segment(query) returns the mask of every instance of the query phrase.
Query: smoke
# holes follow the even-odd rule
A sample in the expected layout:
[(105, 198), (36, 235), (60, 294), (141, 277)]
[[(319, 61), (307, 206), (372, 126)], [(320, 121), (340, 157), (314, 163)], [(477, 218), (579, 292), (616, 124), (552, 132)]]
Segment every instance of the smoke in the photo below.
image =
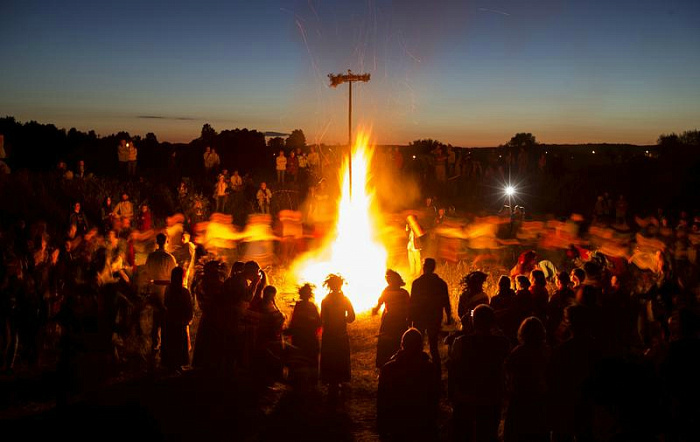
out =
[(397, 212), (416, 207), (422, 198), (421, 189), (418, 182), (411, 176), (403, 171), (399, 170), (394, 162), (391, 151), (376, 149), (374, 155), (371, 168), (372, 174), (369, 182), (370, 188), (374, 189), (376, 198), (379, 205), (383, 212)]

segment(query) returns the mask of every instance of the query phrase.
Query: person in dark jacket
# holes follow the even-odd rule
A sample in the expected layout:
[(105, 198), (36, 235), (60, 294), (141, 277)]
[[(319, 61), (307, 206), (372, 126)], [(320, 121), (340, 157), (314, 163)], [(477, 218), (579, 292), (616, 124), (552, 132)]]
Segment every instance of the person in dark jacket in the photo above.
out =
[(436, 264), (435, 260), (431, 258), (426, 258), (423, 267), (423, 274), (413, 282), (409, 307), (409, 319), (420, 332), (427, 332), (431, 357), (436, 366), (440, 369), (440, 357), (438, 347), (438, 337), (441, 326), (444, 310), (447, 317), (447, 325), (452, 323), (452, 313), (448, 290), (446, 282), (434, 273)]
[(473, 312), (473, 334), (460, 337), (455, 340), (450, 353), (451, 357), (450, 383), (454, 385), (452, 399), (454, 412), (453, 417), (455, 440), (473, 440), (487, 442), (497, 440), (498, 426), (500, 419), (503, 394), (503, 364), (510, 351), (510, 343), (507, 338), (493, 333), (496, 323), (495, 311), (487, 305), (483, 304), (476, 307)]
[(507, 338), (513, 343), (517, 342), (517, 330), (519, 326), (516, 304), (516, 293), (511, 287), (511, 280), (507, 275), (502, 275), (499, 280), (498, 285), (498, 292), (490, 301), (490, 306), (494, 309), (496, 317), (496, 321), (499, 327)]
[(591, 331), (589, 308), (581, 305), (571, 305), (564, 310), (564, 323), (571, 337), (553, 350), (549, 371), (550, 391), (550, 419), (554, 437), (556, 441), (577, 440), (585, 441), (593, 440), (592, 427), (592, 406), (586, 394), (586, 384), (590, 379), (601, 356), (598, 343), (592, 336)]
[(422, 351), (423, 337), (417, 329), (411, 328), (402, 335), (401, 349), (381, 369), (378, 384), (377, 407), (377, 423), (379, 432), (383, 440), (400, 441), (413, 440), (430, 441), (437, 440), (437, 417), (440, 386), (436, 374), (438, 369), (430, 360), (427, 354)]
[(163, 330), (163, 337), (161, 359), (162, 365), (170, 369), (178, 370), (190, 364), (189, 351), (189, 324), (193, 318), (192, 298), (188, 289), (183, 287), (184, 272), (182, 267), (175, 267), (171, 273), (171, 284), (167, 287), (165, 295), (165, 318)]
[(546, 372), (549, 362), (549, 348), (546, 343), (546, 333), (543, 323), (536, 317), (532, 316), (524, 320), (518, 332), (519, 345), (511, 352), (504, 363), (508, 394), (508, 408), (506, 414), (504, 428), (504, 442), (539, 441), (545, 442), (549, 440), (549, 433), (547, 424), (546, 403), (548, 385)]

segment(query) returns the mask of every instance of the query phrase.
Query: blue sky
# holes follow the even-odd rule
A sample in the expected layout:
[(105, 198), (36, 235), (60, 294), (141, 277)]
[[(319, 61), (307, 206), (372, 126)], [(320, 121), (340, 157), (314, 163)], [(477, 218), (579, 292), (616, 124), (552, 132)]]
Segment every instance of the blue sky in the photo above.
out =
[(364, 1), (124, 1), (118, 2), (5, 0), (0, 7), (0, 114), (109, 134), (124, 129), (136, 135), (154, 131), (162, 141), (190, 141), (207, 121), (217, 130), (240, 127), (287, 132), (301, 127), (310, 142), (344, 143), (347, 130), (347, 86), (329, 89), (326, 74), (351, 69), (372, 74), (372, 82), (354, 87), (355, 122), (370, 127), (377, 143), (403, 143), (427, 137), (462, 146), (498, 145), (517, 132), (532, 132), (540, 141), (551, 143), (607, 142), (654, 143), (659, 134), (697, 128), (700, 115), (700, 2), (689, 0), (566, 1), (562, 0)]

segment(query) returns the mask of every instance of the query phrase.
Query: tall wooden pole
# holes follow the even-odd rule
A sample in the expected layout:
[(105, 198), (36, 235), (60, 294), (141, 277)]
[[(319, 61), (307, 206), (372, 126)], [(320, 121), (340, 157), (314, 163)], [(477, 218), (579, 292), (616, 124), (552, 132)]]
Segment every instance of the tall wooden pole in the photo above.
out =
[(352, 81), (349, 81), (349, 100), (348, 123), (348, 139), (349, 161), (349, 195), (352, 200), (352, 153), (352, 109)]

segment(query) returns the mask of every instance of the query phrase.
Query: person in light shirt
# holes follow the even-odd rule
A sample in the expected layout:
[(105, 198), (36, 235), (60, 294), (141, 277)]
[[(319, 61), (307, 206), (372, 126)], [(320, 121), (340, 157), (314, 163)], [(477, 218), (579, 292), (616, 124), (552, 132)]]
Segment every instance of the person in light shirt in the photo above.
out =
[(270, 190), (267, 186), (265, 182), (262, 182), (256, 196), (261, 213), (266, 214), (270, 214), (270, 205), (272, 194)]
[(280, 150), (280, 152), (276, 159), (276, 165), (277, 179), (278, 183), (283, 184), (285, 181), (285, 174), (287, 167), (287, 159), (285, 155), (284, 150)]

